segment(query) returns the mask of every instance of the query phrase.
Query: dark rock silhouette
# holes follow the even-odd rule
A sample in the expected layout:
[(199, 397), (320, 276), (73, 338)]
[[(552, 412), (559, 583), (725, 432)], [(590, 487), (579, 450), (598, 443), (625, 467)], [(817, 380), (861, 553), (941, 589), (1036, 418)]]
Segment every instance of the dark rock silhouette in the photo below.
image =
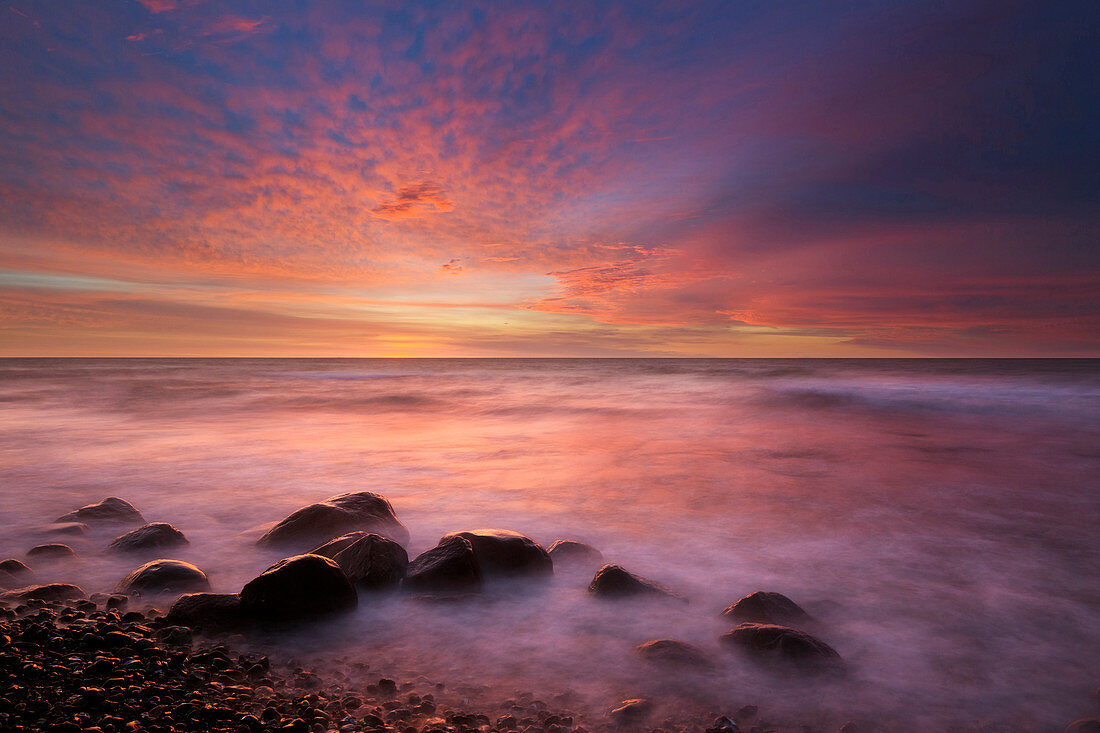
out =
[(761, 659), (777, 659), (813, 665), (840, 663), (840, 655), (826, 643), (809, 634), (790, 627), (772, 624), (743, 623), (720, 637), (722, 642)]
[(604, 566), (598, 570), (588, 588), (589, 592), (599, 597), (611, 599), (635, 597), (661, 597), (680, 600), (684, 600), (665, 587), (653, 581), (637, 576), (614, 564)]
[(31, 569), (18, 559), (10, 558), (0, 561), (0, 571), (3, 571), (13, 576), (18, 577), (29, 575), (32, 573)]
[(356, 586), (368, 590), (382, 590), (397, 587), (405, 577), (409, 562), (408, 553), (398, 544), (377, 534), (367, 533), (336, 553), (333, 559)]
[(483, 576), (513, 577), (520, 576), (530, 577), (551, 575), (553, 571), (553, 562), (545, 549), (526, 536), (510, 530), (492, 529), (479, 529), (470, 531), (457, 532), (446, 535), (439, 541), (441, 545), (455, 537), (462, 537), (470, 542)]
[(136, 569), (124, 578), (118, 585), (116, 591), (129, 595), (150, 595), (195, 592), (209, 590), (210, 586), (207, 576), (197, 567), (184, 561), (169, 559), (158, 559), (147, 563)]
[(657, 639), (642, 644), (634, 648), (634, 652), (647, 661), (663, 666), (698, 668), (708, 668), (713, 666), (713, 662), (706, 653), (694, 646), (674, 639)]
[(483, 577), (471, 542), (463, 536), (447, 536), (440, 544), (417, 557), (409, 565), (402, 587), (412, 591), (429, 593), (444, 592), (456, 593), (476, 591), (482, 587)]
[(603, 555), (598, 549), (583, 542), (572, 540), (557, 540), (548, 548), (548, 553), (556, 566), (576, 565), (581, 566), (596, 566), (603, 564)]
[(742, 598), (724, 610), (722, 615), (740, 622), (796, 626), (812, 620), (806, 612), (788, 597), (779, 593), (758, 591)]
[(652, 709), (652, 704), (648, 699), (638, 699), (623, 700), (608, 712), (609, 717), (620, 726), (633, 726), (638, 724), (648, 716)]
[(177, 547), (190, 544), (182, 532), (169, 523), (150, 523), (126, 533), (116, 538), (109, 544), (108, 549), (117, 552), (126, 552), (154, 550)]
[(355, 530), (374, 532), (403, 545), (407, 544), (409, 537), (408, 531), (396, 517), (388, 500), (379, 494), (364, 491), (337, 495), (322, 502), (310, 505), (296, 511), (270, 529), (256, 543), (261, 546), (292, 546), (304, 549), (324, 543), (336, 536)]
[(194, 593), (181, 596), (170, 608), (165, 618), (165, 624), (172, 626), (182, 626), (208, 632), (228, 631), (240, 628), (244, 625), (245, 621), (241, 611), (241, 603), (239, 594)]
[(333, 560), (318, 555), (304, 554), (287, 558), (277, 562), (244, 586), (240, 594), (240, 607), (243, 615), (262, 621), (283, 621), (304, 620), (355, 608), (358, 603), (357, 593), (342, 569)]
[(362, 538), (370, 534), (370, 532), (360, 530), (348, 533), (332, 539), (313, 549), (308, 554), (318, 555), (332, 559), (341, 551)]
[(58, 543), (51, 543), (34, 547), (27, 551), (26, 556), (29, 558), (35, 558), (51, 560), (71, 558), (76, 557), (76, 553), (72, 548), (67, 545)]
[(128, 502), (116, 497), (109, 497), (96, 504), (90, 504), (73, 511), (56, 519), (56, 523), (78, 522), (88, 524), (108, 524), (112, 523), (129, 524), (145, 524), (145, 520), (141, 513)]
[(86, 594), (79, 586), (61, 583), (36, 585), (13, 590), (0, 594), (0, 601), (17, 602), (25, 602), (31, 600), (35, 600), (47, 602), (80, 599), (84, 598)]
[(1070, 723), (1065, 729), (1065, 733), (1100, 733), (1100, 718), (1084, 718)]

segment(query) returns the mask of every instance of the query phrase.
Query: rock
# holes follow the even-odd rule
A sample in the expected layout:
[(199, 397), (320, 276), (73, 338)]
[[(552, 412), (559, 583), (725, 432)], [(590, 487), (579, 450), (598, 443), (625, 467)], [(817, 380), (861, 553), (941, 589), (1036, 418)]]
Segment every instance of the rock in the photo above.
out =
[(480, 567), (471, 542), (463, 536), (450, 536), (435, 547), (418, 556), (409, 564), (403, 584), (404, 588), (414, 592), (466, 592), (480, 590), (483, 581)]
[(652, 703), (646, 699), (632, 699), (622, 701), (616, 707), (611, 709), (608, 714), (618, 725), (622, 726), (635, 724), (641, 721), (647, 717), (652, 709)]
[(481, 571), (484, 576), (514, 577), (519, 576), (535, 577), (552, 575), (553, 571), (553, 562), (545, 549), (526, 536), (510, 530), (490, 529), (479, 529), (470, 531), (451, 533), (441, 539), (440, 544), (454, 537), (463, 537), (471, 543)]
[(317, 555), (305, 554), (287, 558), (276, 563), (245, 585), (240, 594), (241, 611), (245, 616), (265, 621), (284, 621), (304, 619), (356, 608), (358, 601), (355, 588), (335, 561)]
[(31, 600), (50, 601), (58, 601), (85, 598), (85, 592), (80, 587), (70, 584), (55, 583), (31, 586), (8, 591), (0, 595), (0, 601), (27, 601)]
[(796, 625), (812, 621), (808, 614), (793, 601), (781, 593), (757, 591), (742, 598), (725, 609), (722, 614), (739, 622), (748, 622), (765, 624)]
[(1065, 729), (1064, 733), (1100, 733), (1100, 718), (1084, 718), (1070, 723)]
[(337, 553), (333, 559), (356, 586), (369, 590), (380, 590), (397, 587), (405, 576), (409, 563), (408, 554), (402, 546), (395, 542), (372, 532), (360, 537)]
[(239, 594), (194, 593), (181, 596), (170, 608), (165, 618), (165, 623), (169, 625), (183, 626), (207, 632), (216, 632), (234, 630), (242, 627), (245, 622), (241, 612), (241, 603)]
[(190, 543), (181, 531), (170, 524), (161, 522), (147, 524), (124, 534), (114, 539), (108, 546), (108, 550), (116, 552), (124, 552), (154, 550), (177, 547)]
[(674, 639), (657, 639), (642, 644), (634, 648), (634, 652), (647, 661), (664, 666), (707, 668), (713, 666), (713, 662), (703, 651), (692, 645)]
[(96, 504), (87, 505), (56, 519), (54, 523), (77, 522), (88, 524), (144, 524), (145, 520), (141, 513), (128, 502), (116, 497), (109, 497)]
[(740, 728), (736, 722), (726, 716), (719, 716), (714, 722), (711, 727), (706, 729), (705, 733), (740, 733)]
[(62, 536), (83, 536), (88, 532), (89, 526), (81, 522), (60, 522), (42, 526), (38, 528), (38, 532), (42, 534)]
[(341, 551), (357, 541), (372, 533), (364, 531), (354, 531), (332, 539), (313, 549), (308, 554), (318, 555), (332, 559)]
[(31, 569), (18, 559), (10, 558), (0, 561), (0, 571), (3, 571), (13, 576), (18, 577), (29, 575), (32, 573)]
[(25, 556), (51, 560), (69, 558), (76, 558), (76, 552), (66, 544), (52, 543), (34, 547), (27, 551)]
[(635, 575), (616, 565), (610, 564), (604, 566), (598, 570), (588, 588), (589, 592), (601, 598), (651, 597), (661, 597), (684, 600), (658, 583)]
[(583, 542), (572, 540), (557, 540), (549, 548), (548, 553), (556, 566), (563, 565), (595, 566), (603, 563), (603, 554), (594, 547)]
[(355, 530), (374, 532), (403, 545), (407, 544), (409, 537), (408, 531), (396, 517), (388, 500), (378, 494), (364, 491), (339, 495), (331, 497), (323, 502), (310, 505), (296, 511), (273, 527), (256, 541), (259, 546), (295, 546), (303, 549), (326, 542), (335, 536)]
[(136, 569), (118, 584), (116, 592), (131, 595), (152, 595), (208, 591), (210, 586), (207, 576), (197, 567), (184, 561), (168, 559), (159, 559), (147, 563)]
[(840, 655), (831, 647), (822, 641), (804, 632), (785, 626), (771, 624), (743, 623), (720, 637), (721, 641), (760, 658), (780, 659), (797, 662), (815, 664), (840, 662)]
[(0, 589), (6, 590), (17, 587), (22, 584), (16, 577), (0, 569)]

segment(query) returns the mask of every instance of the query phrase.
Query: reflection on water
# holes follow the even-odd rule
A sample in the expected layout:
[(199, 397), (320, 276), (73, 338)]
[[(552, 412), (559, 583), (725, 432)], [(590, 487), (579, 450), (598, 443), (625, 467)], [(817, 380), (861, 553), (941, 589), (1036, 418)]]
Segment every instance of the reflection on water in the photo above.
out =
[[(574, 689), (595, 706), (617, 697), (654, 693), (670, 706), (756, 703), (795, 711), (823, 708), (854, 716), (868, 710), (912, 721), (1007, 716), (1051, 726), (1079, 716), (1099, 678), (1100, 623), (1100, 544), (1095, 541), (1100, 509), (1100, 361), (815, 360), (3, 360), (0, 368), (0, 553), (18, 555), (41, 540), (32, 529), (78, 505), (116, 494), (130, 500), (150, 519), (173, 522), (193, 540), (182, 556), (208, 570), (216, 590), (234, 591), (274, 558), (251, 547), (249, 529), (340, 491), (371, 489), (388, 495), (412, 535), (411, 553), (426, 549), (447, 531), (486, 526), (513, 528), (547, 544), (563, 536), (590, 541), (611, 560), (669, 585), (693, 600), (687, 608), (608, 607), (584, 597), (585, 578), (560, 573), (546, 589), (499, 589), (469, 608), (426, 606), (403, 599), (367, 600), (352, 618), (311, 632), (302, 653), (343, 654), (444, 679), (486, 681), (497, 691)], [(755, 589), (779, 590), (819, 611), (822, 636), (852, 662), (852, 677), (841, 683), (782, 682), (743, 667), (734, 659), (706, 678), (650, 679), (627, 652), (632, 645), (656, 637), (677, 637), (718, 652), (719, 609)], [(93, 589), (108, 588), (128, 569), (126, 561), (101, 556), (96, 538), (80, 544), (81, 567), (44, 571)]]

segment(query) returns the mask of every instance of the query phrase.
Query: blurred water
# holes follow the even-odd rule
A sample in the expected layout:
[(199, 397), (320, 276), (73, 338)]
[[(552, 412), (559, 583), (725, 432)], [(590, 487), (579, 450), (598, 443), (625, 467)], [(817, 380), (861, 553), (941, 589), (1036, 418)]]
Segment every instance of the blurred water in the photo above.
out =
[[(758, 702), (778, 715), (825, 709), (841, 717), (895, 718), (919, 729), (941, 729), (945, 721), (1000, 717), (1054, 730), (1086, 711), (1100, 676), (1100, 541), (1100, 361), (1058, 360), (8, 360), (0, 364), (0, 554), (17, 557), (42, 539), (33, 528), (83, 504), (114, 494), (132, 501), (150, 521), (171, 521), (193, 540), (178, 556), (206, 569), (216, 590), (235, 591), (276, 557), (253, 548), (251, 529), (336, 492), (367, 489), (385, 493), (412, 534), (410, 555), (427, 548), (448, 531), (489, 526), (517, 529), (546, 544), (563, 537), (590, 541), (614, 562), (673, 587), (693, 601), (685, 608), (606, 606), (584, 596), (587, 577), (559, 574), (549, 588), (503, 588), (468, 608), (369, 598), (352, 617), (286, 643), (303, 654), (351, 656), (382, 670), (421, 672), (435, 679), (488, 683), (487, 695), (573, 690), (596, 708), (626, 696), (655, 695), (670, 711)], [(819, 611), (821, 635), (853, 663), (849, 679), (830, 683), (775, 679), (721, 653), (715, 637), (728, 628), (716, 615), (725, 605), (756, 589), (778, 590)], [(668, 678), (646, 672), (628, 653), (634, 643), (674, 636), (712, 650), (725, 664), (710, 676)], [(109, 589), (135, 563), (102, 555), (103, 537), (78, 540), (79, 565), (42, 570), (43, 579), (75, 580), (89, 590)]]

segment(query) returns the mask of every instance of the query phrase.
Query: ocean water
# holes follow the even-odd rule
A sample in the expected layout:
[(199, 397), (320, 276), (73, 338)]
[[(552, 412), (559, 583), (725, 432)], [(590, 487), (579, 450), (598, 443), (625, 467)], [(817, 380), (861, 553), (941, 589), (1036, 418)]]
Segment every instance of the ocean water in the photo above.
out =
[[(75, 507), (114, 495), (132, 501), (150, 521), (169, 521), (187, 534), (192, 546), (173, 554), (206, 570), (216, 591), (234, 592), (279, 556), (253, 547), (257, 529), (302, 506), (343, 491), (372, 490), (386, 495), (411, 534), (410, 557), (434, 545), (445, 532), (482, 527), (515, 529), (546, 545), (561, 537), (588, 541), (609, 560), (670, 587), (691, 600), (685, 605), (598, 602), (584, 593), (590, 575), (561, 572), (546, 586), (495, 586), (477, 603), (432, 605), (402, 597), (364, 598), (354, 615), (280, 639), (281, 650), (326, 669), (356, 662), (366, 682), (385, 674), (420, 674), (477, 698), (498, 700), (523, 690), (597, 713), (621, 698), (651, 696), (664, 716), (717, 712), (754, 702), (773, 722), (875, 720), (894, 730), (941, 730), (986, 719), (1010, 720), (1026, 730), (1055, 730), (1091, 711), (1100, 665), (1100, 360), (64, 360), (0, 359), (0, 555), (17, 557), (44, 540), (37, 528)], [(806, 679), (769, 674), (718, 648), (722, 608), (755, 589), (785, 592), (818, 618), (813, 630), (847, 659), (851, 672), (841, 679)], [(39, 577), (107, 591), (138, 562), (104, 555), (105, 536), (73, 540), (81, 559), (39, 569)], [(722, 663), (710, 674), (671, 674), (646, 667), (629, 652), (634, 645), (661, 636), (683, 639), (706, 649)]]

